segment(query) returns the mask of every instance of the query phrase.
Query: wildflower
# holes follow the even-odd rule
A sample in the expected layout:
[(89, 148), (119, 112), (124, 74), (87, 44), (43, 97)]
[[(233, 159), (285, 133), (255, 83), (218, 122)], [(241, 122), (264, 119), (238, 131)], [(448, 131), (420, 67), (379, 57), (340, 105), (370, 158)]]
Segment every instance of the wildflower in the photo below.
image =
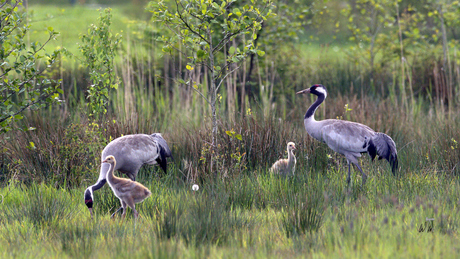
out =
[(199, 186), (196, 184), (195, 183), (192, 187), (193, 192), (194, 191), (198, 191), (199, 190)]

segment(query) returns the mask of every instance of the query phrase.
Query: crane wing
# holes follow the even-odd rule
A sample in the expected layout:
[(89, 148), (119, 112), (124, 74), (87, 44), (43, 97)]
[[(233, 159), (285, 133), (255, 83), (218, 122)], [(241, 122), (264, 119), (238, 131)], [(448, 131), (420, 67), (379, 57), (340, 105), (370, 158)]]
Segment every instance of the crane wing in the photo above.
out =
[(322, 139), (330, 148), (339, 153), (344, 154), (344, 152), (362, 153), (367, 151), (367, 143), (375, 133), (371, 128), (362, 124), (347, 121), (337, 120), (332, 120), (328, 124), (321, 128), (321, 133)]

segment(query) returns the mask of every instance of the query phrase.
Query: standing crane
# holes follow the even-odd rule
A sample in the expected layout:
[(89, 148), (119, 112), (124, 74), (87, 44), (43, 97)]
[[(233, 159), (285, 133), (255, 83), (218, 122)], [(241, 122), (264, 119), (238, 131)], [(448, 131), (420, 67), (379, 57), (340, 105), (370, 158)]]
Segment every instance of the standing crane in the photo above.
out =
[[(172, 157), (171, 150), (160, 133), (155, 133), (150, 135), (144, 134), (140, 134), (126, 135), (118, 138), (110, 142), (103, 150), (101, 156), (101, 161), (110, 155), (114, 156), (117, 162), (114, 169), (128, 176), (134, 182), (140, 168), (145, 164), (153, 165), (158, 164), (166, 174), (167, 168), (167, 157)], [(104, 186), (106, 182), (106, 175), (110, 168), (109, 163), (102, 163), (101, 165), (99, 177), (96, 183), (88, 187), (85, 191), (84, 195), (85, 203), (89, 210), (92, 218), (92, 210), (94, 197), (93, 193)]]
[[(141, 184), (130, 179), (116, 177), (113, 173), (116, 166), (116, 160), (114, 156), (110, 155), (101, 163), (106, 163), (110, 165), (109, 173), (108, 171), (107, 176), (107, 181), (115, 195), (119, 199), (121, 203), (121, 208), (118, 210), (123, 209), (122, 218), (124, 219), (128, 205), (133, 211), (135, 220), (139, 214), (135, 208), (135, 204), (141, 202), (145, 199), (151, 195), (150, 190)], [(114, 213), (112, 217), (116, 214)]]
[(289, 176), (294, 175), (296, 162), (296, 158), (293, 152), (296, 148), (295, 147), (295, 143), (291, 142), (290, 141), (287, 145), (288, 158), (286, 159), (281, 159), (275, 162), (270, 169), (270, 172), (273, 173), (285, 176)]
[(390, 162), (394, 176), (398, 166), (397, 152), (395, 143), (387, 134), (376, 132), (369, 127), (359, 123), (335, 119), (331, 119), (316, 121), (314, 117), (315, 112), (319, 106), (327, 98), (327, 90), (322, 84), (316, 84), (306, 89), (296, 93), (301, 94), (309, 93), (317, 96), (317, 100), (310, 106), (305, 115), (304, 120), (305, 128), (309, 135), (318, 140), (327, 144), (332, 150), (345, 156), (348, 164), (348, 171), (347, 184), (350, 184), (350, 163), (354, 164), (362, 174), (362, 182), (364, 186), (367, 179), (367, 175), (362, 170), (358, 163), (357, 158), (361, 157), (361, 153), (368, 153), (373, 161), (377, 154), (380, 159), (384, 158)]

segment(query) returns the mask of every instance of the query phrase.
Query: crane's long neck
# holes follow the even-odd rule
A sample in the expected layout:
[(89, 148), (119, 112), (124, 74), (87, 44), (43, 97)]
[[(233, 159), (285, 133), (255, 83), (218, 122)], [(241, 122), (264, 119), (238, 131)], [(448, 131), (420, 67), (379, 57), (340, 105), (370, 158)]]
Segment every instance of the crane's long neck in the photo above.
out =
[(95, 184), (88, 187), (88, 189), (91, 189), (91, 191), (95, 191), (101, 188), (105, 185), (106, 181), (106, 179), (99, 179)]
[(321, 127), (322, 123), (320, 121), (316, 121), (314, 117), (314, 115), (317, 109), (321, 103), (325, 100), (326, 96), (327, 95), (321, 94), (316, 95), (318, 96), (317, 100), (310, 106), (305, 115), (304, 120), (304, 125), (307, 132), (314, 138), (321, 141), (322, 140), (321, 133)]
[(112, 163), (110, 163), (110, 168), (108, 172), (107, 173), (107, 181), (110, 183), (108, 184), (112, 184), (117, 177), (115, 177), (113, 173), (114, 171), (115, 165), (116, 167), (116, 163), (115, 161)]
[(106, 178), (107, 172), (109, 168), (106, 166), (110, 166), (109, 165), (103, 164), (101, 166), (100, 173), (99, 177), (96, 183), (88, 187), (85, 192), (85, 201), (88, 200), (93, 199), (93, 192), (103, 187), (107, 181)]
[(314, 120), (314, 115), (317, 109), (321, 103), (325, 100), (325, 96), (324, 94), (320, 94), (315, 102), (310, 106), (305, 115), (304, 120), (308, 120), (307, 119), (315, 121)]
[(293, 150), (289, 150), (288, 148), (288, 165), (291, 167), (296, 161), (295, 155), (293, 154)]

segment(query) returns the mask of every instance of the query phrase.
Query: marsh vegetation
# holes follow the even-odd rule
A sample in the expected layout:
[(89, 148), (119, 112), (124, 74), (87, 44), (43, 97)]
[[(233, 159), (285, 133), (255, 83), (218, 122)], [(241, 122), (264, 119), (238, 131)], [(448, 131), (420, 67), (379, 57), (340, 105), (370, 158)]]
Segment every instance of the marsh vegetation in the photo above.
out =
[[(194, 88), (208, 97), (211, 75), (199, 62), (194, 63), (188, 58), (198, 53), (180, 44), (165, 50), (165, 37), (172, 36), (157, 18), (154, 22), (144, 9), (153, 10), (153, 4), (114, 5), (109, 12), (82, 5), (70, 6), (28, 5), (31, 29), (28, 42), (44, 41), (42, 28), (51, 27), (62, 34), (45, 46), (45, 51), (67, 48), (44, 76), (55, 80), (62, 79), (59, 85), (61, 102), (34, 111), (24, 110), (22, 118), (10, 123), (12, 129), (0, 135), (2, 153), (0, 157), (0, 257), (67, 257), (71, 258), (128, 257), (144, 258), (289, 257), (381, 257), (456, 257), (460, 249), (458, 240), (460, 175), (460, 58), (458, 54), (458, 1), (436, 4), (431, 1), (409, 1), (395, 5), (382, 0), (377, 8), (367, 1), (299, 1), (293, 4), (276, 1), (273, 11), (278, 17), (268, 19), (256, 37), (257, 50), (235, 60), (216, 95), (217, 132), (213, 141), (212, 109)], [(152, 195), (136, 207), (141, 217), (135, 222), (129, 210), (125, 221), (109, 218), (120, 204), (108, 186), (95, 193), (94, 220), (91, 219), (83, 200), (83, 191), (97, 179), (101, 151), (107, 143), (120, 135), (161, 132), (173, 152), (174, 161), (168, 165), (168, 174), (163, 174), (158, 167), (143, 167), (136, 179), (152, 191)], [(365, 186), (361, 186), (360, 174), (354, 168), (350, 187), (346, 185), (347, 160), (306, 134), (303, 124), (304, 113), (315, 99), (296, 96), (295, 92), (319, 82), (328, 88), (328, 99), (316, 112), (317, 119), (336, 118), (359, 122), (392, 136), (398, 148), (399, 170), (393, 177), (389, 163), (361, 158), (361, 166), (369, 177)], [(112, 77), (92, 77), (77, 44), (84, 44), (78, 36), (91, 32), (90, 24), (107, 21), (108, 13), (111, 19), (110, 30), (114, 37), (118, 32), (122, 40), (114, 51)], [(269, 168), (279, 157), (286, 157), (286, 143), (295, 142), (296, 169), (293, 177), (281, 177), (269, 174)], [(236, 40), (227, 43), (216, 58), (222, 62), (237, 52), (240, 42)], [(111, 81), (98, 90), (103, 106), (92, 106), (92, 86), (102, 78)], [(373, 20), (359, 21), (358, 13), (373, 13), (377, 13)], [(230, 12), (243, 11), (242, 3), (235, 3)], [(199, 184), (199, 190), (193, 191), (192, 184)], [(173, 8), (175, 1), (164, 1)]]

